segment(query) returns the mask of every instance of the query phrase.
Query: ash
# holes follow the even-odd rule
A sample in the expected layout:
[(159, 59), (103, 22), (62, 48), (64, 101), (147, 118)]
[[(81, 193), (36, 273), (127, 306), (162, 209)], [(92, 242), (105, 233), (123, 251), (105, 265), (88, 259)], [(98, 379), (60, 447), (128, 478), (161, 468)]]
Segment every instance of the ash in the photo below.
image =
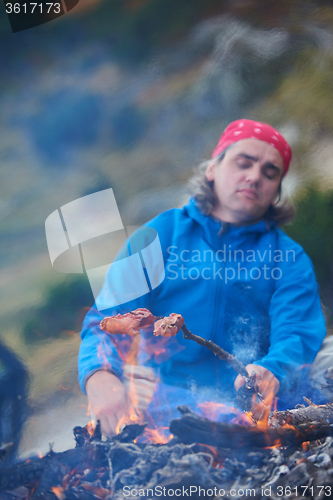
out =
[[(246, 451), (226, 449), (217, 450), (219, 461), (206, 446), (177, 444), (170, 446), (156, 447), (148, 444), (143, 452), (136, 445), (118, 444), (113, 451), (114, 456), (138, 453), (131, 466), (115, 473), (113, 481), (114, 493), (110, 498), (119, 499), (124, 498), (124, 492), (136, 491), (143, 496), (157, 499), (160, 491), (169, 492), (186, 489), (194, 491), (192, 498), (212, 497), (210, 491), (224, 492), (224, 496), (238, 499), (248, 495), (254, 498), (297, 498), (301, 496), (305, 498), (331, 498), (330, 485), (333, 485), (333, 437), (328, 437), (320, 444), (312, 444), (307, 452), (299, 449), (279, 448)], [(206, 495), (198, 494), (199, 488), (206, 491)], [(146, 494), (147, 490), (155, 491), (157, 495)], [(218, 494), (212, 498), (219, 498)], [(197, 494), (194, 493), (197, 486)]]

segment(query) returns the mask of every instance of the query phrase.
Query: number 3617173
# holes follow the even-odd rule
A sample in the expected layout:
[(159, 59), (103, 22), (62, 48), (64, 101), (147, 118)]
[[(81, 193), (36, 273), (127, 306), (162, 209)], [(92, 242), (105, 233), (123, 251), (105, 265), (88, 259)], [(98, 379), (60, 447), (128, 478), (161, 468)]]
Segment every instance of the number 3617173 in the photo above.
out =
[(30, 14), (37, 13), (44, 14), (42, 13), (48, 14), (52, 12), (56, 14), (61, 12), (61, 3), (53, 3), (48, 2), (42, 3), (20, 3), (6, 3), (6, 14), (25, 13)]

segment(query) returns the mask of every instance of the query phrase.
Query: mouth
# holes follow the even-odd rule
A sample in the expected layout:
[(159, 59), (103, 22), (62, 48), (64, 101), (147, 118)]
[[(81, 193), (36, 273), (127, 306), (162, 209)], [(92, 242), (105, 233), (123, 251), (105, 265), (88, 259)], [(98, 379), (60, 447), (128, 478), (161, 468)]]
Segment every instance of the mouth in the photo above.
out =
[(257, 200), (259, 199), (259, 195), (257, 191), (251, 188), (244, 188), (237, 191), (241, 193), (247, 198), (253, 200)]

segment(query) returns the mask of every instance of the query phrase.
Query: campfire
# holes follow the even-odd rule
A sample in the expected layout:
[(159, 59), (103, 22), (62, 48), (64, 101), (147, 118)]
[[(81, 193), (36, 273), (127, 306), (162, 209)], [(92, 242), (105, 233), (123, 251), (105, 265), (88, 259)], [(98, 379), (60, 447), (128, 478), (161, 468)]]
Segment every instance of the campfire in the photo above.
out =
[[(125, 332), (135, 339), (126, 349), (125, 371), (130, 375), (129, 392), (131, 400), (130, 412), (118, 426), (118, 435), (102, 438), (99, 422), (74, 428), (75, 448), (57, 454), (51, 449), (43, 458), (33, 458), (0, 471), (0, 499), (7, 500), (57, 500), (106, 500), (139, 497), (155, 498), (164, 497), (218, 498), (222, 497), (243, 498), (330, 498), (333, 479), (333, 404), (317, 405), (308, 400), (294, 409), (283, 411), (267, 411), (259, 421), (248, 409), (254, 400), (263, 401), (255, 379), (238, 360), (216, 345), (189, 332), (181, 316), (174, 314), (167, 318), (154, 318), (149, 311), (141, 309), (125, 315), (103, 320), (101, 326), (112, 335)], [(229, 407), (221, 403), (204, 402), (194, 411), (183, 405), (178, 407), (179, 417), (171, 420), (168, 429), (156, 428), (149, 414), (141, 411), (135, 381), (141, 373), (137, 364), (139, 329), (155, 323), (154, 335), (171, 336), (182, 330), (184, 337), (204, 345), (230, 364), (245, 377), (246, 385), (238, 403), (245, 411)], [(148, 377), (152, 395), (157, 380)]]

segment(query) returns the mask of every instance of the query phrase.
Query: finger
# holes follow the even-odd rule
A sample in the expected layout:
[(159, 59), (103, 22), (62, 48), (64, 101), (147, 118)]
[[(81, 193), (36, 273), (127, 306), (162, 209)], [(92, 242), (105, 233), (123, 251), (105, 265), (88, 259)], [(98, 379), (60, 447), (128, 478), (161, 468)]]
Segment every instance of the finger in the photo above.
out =
[(261, 402), (252, 406), (252, 416), (253, 420), (257, 422), (258, 421), (263, 419), (268, 410), (268, 407), (262, 402)]
[(240, 390), (238, 389), (246, 383), (246, 382), (243, 376), (242, 375), (238, 375), (235, 380), (234, 382), (234, 386), (236, 390)]
[(112, 417), (103, 415), (99, 418), (101, 425), (102, 434), (105, 436), (111, 436), (116, 434), (116, 426), (117, 422)]

